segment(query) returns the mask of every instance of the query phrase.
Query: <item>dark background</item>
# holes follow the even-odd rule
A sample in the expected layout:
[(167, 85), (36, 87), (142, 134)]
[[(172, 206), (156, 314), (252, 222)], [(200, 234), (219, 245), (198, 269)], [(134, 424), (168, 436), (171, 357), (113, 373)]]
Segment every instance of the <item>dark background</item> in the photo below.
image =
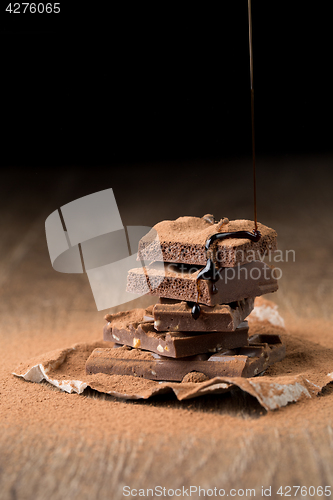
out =
[[(39, 196), (41, 205), (56, 177), (64, 187), (61, 196), (53, 196), (56, 206), (101, 189), (113, 187), (123, 216), (128, 224), (153, 224), (160, 219), (215, 211), (217, 216), (252, 218), (251, 117), (247, 1), (240, 0), (197, 5), (187, 2), (176, 4), (124, 4), (122, 9), (82, 2), (61, 2), (61, 14), (10, 14), (2, 7), (2, 140), (3, 190), (14, 175), (16, 192), (27, 191)], [(331, 10), (327, 2), (272, 2), (252, 0), (253, 28), (255, 115), (259, 219), (270, 222), (270, 215), (288, 200), (293, 208), (293, 197), (303, 184), (310, 187), (317, 174), (317, 159), (321, 164), (321, 183), (326, 186), (332, 182), (332, 47)], [(314, 182), (314, 196), (306, 188), (303, 199), (306, 205), (308, 194), (315, 203), (321, 187)]]

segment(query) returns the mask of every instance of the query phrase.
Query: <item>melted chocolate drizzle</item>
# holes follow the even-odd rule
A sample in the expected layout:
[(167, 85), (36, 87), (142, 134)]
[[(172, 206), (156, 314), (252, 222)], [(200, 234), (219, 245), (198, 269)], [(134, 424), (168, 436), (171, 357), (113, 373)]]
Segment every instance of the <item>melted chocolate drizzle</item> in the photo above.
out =
[[(223, 268), (218, 269), (215, 265), (212, 258), (208, 257), (207, 258), (206, 266), (198, 273), (196, 280), (197, 288), (197, 301), (195, 302), (188, 303), (192, 308), (191, 313), (194, 320), (198, 319), (200, 315), (199, 294), (200, 296), (199, 283), (199, 279), (209, 280), (212, 285), (212, 293), (216, 294), (218, 291), (215, 284), (220, 278), (219, 271)], [(249, 239), (254, 242), (258, 242), (261, 238), (261, 234), (258, 230), (254, 229), (252, 232), (248, 231), (225, 232), (221, 233), (216, 233), (208, 238), (205, 244), (206, 256), (211, 246), (215, 241), (227, 239), (232, 238), (242, 239), (243, 238)]]
[(256, 190), (256, 175), (255, 152), (255, 138), (254, 115), (254, 99), (253, 76), (253, 60), (252, 37), (252, 25), (251, 4), (251, 0), (248, 0), (249, 41), (250, 69), (251, 104), (252, 132), (252, 149), (253, 171), (253, 189), (254, 211), (254, 228), (253, 232), (245, 231), (218, 233), (214, 234), (207, 239), (205, 246), (207, 258), (207, 262), (205, 268), (200, 271), (197, 277), (197, 301), (192, 307), (192, 318), (197, 319), (200, 314), (200, 307), (198, 303), (200, 292), (198, 283), (200, 279), (210, 280), (212, 287), (212, 293), (217, 293), (217, 289), (215, 285), (219, 278), (219, 269), (216, 269), (214, 262), (207, 254), (211, 245), (217, 240), (221, 240), (231, 238), (247, 238), (256, 243), (262, 237), (258, 230), (257, 217)]

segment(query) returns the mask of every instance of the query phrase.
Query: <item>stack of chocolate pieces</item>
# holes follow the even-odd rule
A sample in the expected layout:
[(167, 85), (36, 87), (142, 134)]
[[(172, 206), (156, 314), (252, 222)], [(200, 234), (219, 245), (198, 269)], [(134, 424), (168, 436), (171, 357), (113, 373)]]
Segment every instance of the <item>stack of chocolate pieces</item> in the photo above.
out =
[(258, 231), (253, 231), (254, 224), (250, 221), (221, 219), (218, 223), (210, 214), (202, 218), (192, 217), (182, 217), (174, 221), (162, 221), (139, 242), (138, 259), (149, 264), (130, 270), (128, 274), (127, 291), (134, 293), (155, 295), (159, 297), (159, 302), (147, 309), (136, 309), (105, 316), (104, 340), (114, 342), (116, 346), (105, 349), (96, 349), (86, 363), (86, 372), (137, 376), (155, 380), (168, 381), (201, 380), (218, 376), (240, 376), (251, 377), (264, 371), (268, 366), (284, 357), (284, 348), (278, 335), (261, 334), (250, 337), (246, 319), (253, 309), (255, 297), (277, 290), (278, 286), (272, 268), (263, 262), (264, 255), (276, 248), (276, 232), (258, 223)]

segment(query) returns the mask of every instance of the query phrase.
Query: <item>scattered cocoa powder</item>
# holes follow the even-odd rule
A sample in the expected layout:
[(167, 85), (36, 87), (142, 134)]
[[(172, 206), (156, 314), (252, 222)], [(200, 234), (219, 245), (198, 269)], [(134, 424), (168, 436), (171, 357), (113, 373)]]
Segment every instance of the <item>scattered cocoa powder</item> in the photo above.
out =
[(208, 377), (204, 374), (200, 372), (190, 372), (183, 377), (182, 383), (199, 383), (208, 380)]

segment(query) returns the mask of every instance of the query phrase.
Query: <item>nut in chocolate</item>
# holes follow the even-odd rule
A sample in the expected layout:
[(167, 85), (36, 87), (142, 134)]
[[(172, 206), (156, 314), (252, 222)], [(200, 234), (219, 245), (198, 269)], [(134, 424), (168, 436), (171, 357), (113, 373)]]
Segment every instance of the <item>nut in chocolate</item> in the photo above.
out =
[[(75, 200), (63, 206), (49, 215), (45, 222), (46, 238), (52, 266), (56, 271), (64, 273), (87, 273), (97, 309), (101, 310), (125, 303), (138, 297), (138, 294), (131, 294), (126, 291), (126, 282), (128, 271), (133, 267), (137, 266), (137, 250), (140, 239), (149, 232), (153, 238), (154, 252), (158, 256), (160, 252), (158, 236), (154, 229), (144, 226), (123, 226), (114, 194), (112, 189), (107, 189)], [(149, 291), (147, 287), (140, 295), (145, 294)], [(143, 260), (141, 265), (149, 265), (147, 261)]]

